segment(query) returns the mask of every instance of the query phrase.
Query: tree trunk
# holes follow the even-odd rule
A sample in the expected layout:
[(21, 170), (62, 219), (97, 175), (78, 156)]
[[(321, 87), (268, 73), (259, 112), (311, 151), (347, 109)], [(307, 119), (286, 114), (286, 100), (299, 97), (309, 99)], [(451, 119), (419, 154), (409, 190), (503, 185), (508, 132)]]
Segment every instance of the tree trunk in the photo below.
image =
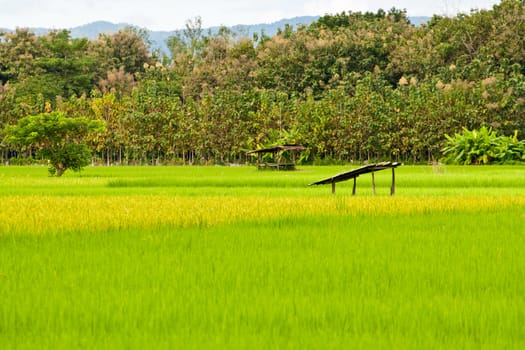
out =
[(67, 168), (61, 163), (60, 163), (55, 166), (56, 171), (56, 175), (57, 177), (61, 177), (64, 172), (65, 172)]

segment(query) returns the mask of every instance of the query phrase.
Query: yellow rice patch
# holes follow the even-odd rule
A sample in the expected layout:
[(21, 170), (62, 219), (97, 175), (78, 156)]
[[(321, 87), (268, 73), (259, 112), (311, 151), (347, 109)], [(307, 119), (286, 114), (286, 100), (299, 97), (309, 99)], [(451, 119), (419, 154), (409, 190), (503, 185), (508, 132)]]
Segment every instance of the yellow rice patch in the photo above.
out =
[(262, 220), (286, 217), (381, 215), (407, 215), (433, 212), (476, 211), (483, 212), (520, 206), (525, 208), (525, 196), (508, 197), (486, 196), (452, 197), (335, 197), (307, 198), (287, 197), (281, 198), (218, 196), (200, 197), (188, 197), (163, 195), (141, 196), (107, 196), (92, 196), (87, 197), (71, 196), (62, 197), (52, 196), (7, 196), (2, 198), (3, 209), (0, 213), (0, 235), (13, 234), (40, 234), (79, 231), (91, 231), (96, 232), (114, 229), (138, 228), (143, 229), (167, 226), (172, 227), (211, 226), (242, 221)]

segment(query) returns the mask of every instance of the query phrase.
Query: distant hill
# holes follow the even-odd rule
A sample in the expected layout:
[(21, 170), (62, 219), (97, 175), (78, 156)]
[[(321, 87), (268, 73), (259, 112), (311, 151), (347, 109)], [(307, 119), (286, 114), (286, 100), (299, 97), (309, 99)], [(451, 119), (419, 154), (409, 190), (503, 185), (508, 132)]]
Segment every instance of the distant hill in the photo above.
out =
[[(280, 20), (276, 22), (247, 25), (237, 25), (229, 27), (236, 35), (250, 38), (256, 33), (258, 34), (263, 33), (270, 37), (276, 34), (279, 29), (283, 29), (287, 24), (296, 28), (300, 25), (308, 25), (318, 20), (320, 16), (303, 16)], [(107, 21), (98, 21), (69, 29), (73, 38), (81, 38), (86, 37), (90, 39), (96, 39), (102, 33), (112, 34), (124, 28), (132, 26), (132, 24), (122, 23), (115, 24)], [(159, 50), (164, 53), (169, 53), (165, 43), (168, 38), (178, 33), (182, 34), (183, 29), (171, 31), (147, 31), (152, 42), (152, 50)], [(412, 24), (418, 26), (430, 20), (430, 17), (410, 17), (409, 19)], [(52, 29), (42, 28), (32, 28), (30, 29), (38, 35), (44, 35)], [(211, 27), (209, 28), (204, 28), (204, 33), (209, 33), (213, 34), (217, 33), (220, 27)], [(7, 32), (13, 31), (8, 29), (0, 29), (0, 31)]]
[(70, 29), (72, 37), (77, 38), (87, 37), (92, 40), (98, 38), (99, 34), (103, 33), (108, 34), (112, 34), (117, 32), (120, 30), (132, 25), (125, 23), (121, 23), (115, 24), (110, 22), (104, 21), (95, 22), (76, 27)]
[[(271, 23), (265, 23), (249, 25), (235, 25), (227, 28), (232, 30), (238, 36), (251, 38), (256, 33), (263, 33), (271, 37), (277, 33), (279, 29), (284, 28), (286, 24), (291, 25), (295, 28), (299, 25), (308, 25), (318, 20), (319, 16), (304, 16), (300, 17), (297, 17), (286, 19)], [(149, 36), (153, 43), (152, 49), (159, 49), (166, 54), (168, 51), (167, 47), (165, 43), (168, 38), (177, 34), (177, 33), (182, 34), (183, 29), (172, 31), (149, 31)], [(202, 29), (204, 33), (216, 34), (221, 27), (217, 26)]]
[[(252, 37), (254, 33), (264, 33), (269, 36), (275, 35), (280, 28), (284, 28), (286, 24), (292, 25), (295, 29), (299, 24), (308, 25), (317, 20), (320, 16), (304, 16), (287, 19), (283, 19), (279, 21), (271, 23), (265, 23), (249, 25), (237, 25), (229, 27), (233, 32), (240, 36)], [(98, 21), (69, 29), (73, 38), (83, 38), (96, 39), (102, 33), (112, 34), (124, 28), (129, 27), (134, 25), (126, 23), (120, 23), (116, 24), (105, 21)], [(159, 50), (167, 54), (168, 50), (165, 43), (168, 38), (178, 33), (182, 34), (183, 29), (171, 31), (147, 31), (152, 42), (152, 50)], [(44, 35), (52, 29), (40, 28), (29, 28), (38, 35)], [(214, 34), (221, 28), (217, 27), (203, 28), (204, 32)], [(13, 30), (0, 28), (0, 31), (9, 32)]]

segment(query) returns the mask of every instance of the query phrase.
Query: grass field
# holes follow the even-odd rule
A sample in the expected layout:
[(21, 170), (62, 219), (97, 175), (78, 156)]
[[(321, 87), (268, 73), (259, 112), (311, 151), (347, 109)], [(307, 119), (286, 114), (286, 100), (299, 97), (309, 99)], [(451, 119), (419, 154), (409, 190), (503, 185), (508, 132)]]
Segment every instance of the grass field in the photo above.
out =
[(67, 173), (61, 178), (48, 178), (45, 167), (0, 167), (0, 349), (73, 349), (215, 348), (368, 349), (449, 349), (454, 348), (525, 349), (525, 167), (403, 167), (396, 169), (396, 196), (389, 197), (390, 171), (376, 173), (377, 195), (372, 195), (370, 175), (359, 177), (356, 196), (351, 196), (352, 182), (338, 184), (335, 197), (328, 186), (308, 187), (307, 184), (353, 167), (304, 167), (295, 172), (259, 172), (251, 167), (91, 167), (80, 173)]

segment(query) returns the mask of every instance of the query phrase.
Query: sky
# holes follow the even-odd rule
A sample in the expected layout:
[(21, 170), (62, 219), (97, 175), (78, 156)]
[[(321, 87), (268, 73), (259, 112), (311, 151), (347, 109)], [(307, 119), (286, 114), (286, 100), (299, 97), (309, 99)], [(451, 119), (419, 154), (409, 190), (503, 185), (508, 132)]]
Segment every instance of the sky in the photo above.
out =
[(379, 9), (389, 10), (393, 7), (406, 10), (409, 16), (427, 16), (438, 15), (455, 16), (458, 12), (469, 13), (471, 9), (491, 9), (494, 4), (498, 4), (500, 0), (337, 0), (169, 0), (0, 0), (0, 28), (14, 29), (18, 27), (66, 29), (101, 20), (116, 23), (125, 23), (153, 30), (164, 30), (169, 31), (183, 28), (187, 21), (201, 16), (203, 27), (225, 25), (270, 23), (286, 18), (309, 15), (335, 14), (344, 11), (362, 12), (369, 11), (375, 12)]

